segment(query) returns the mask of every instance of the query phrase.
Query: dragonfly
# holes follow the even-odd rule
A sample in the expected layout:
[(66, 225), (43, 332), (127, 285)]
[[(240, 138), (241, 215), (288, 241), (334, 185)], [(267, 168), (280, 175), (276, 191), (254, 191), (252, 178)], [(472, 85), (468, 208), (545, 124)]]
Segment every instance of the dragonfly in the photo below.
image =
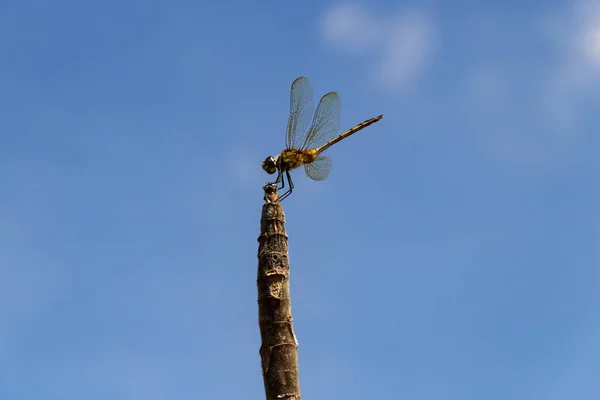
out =
[(321, 99), (314, 114), (310, 128), (308, 128), (314, 110), (313, 91), (309, 80), (305, 77), (299, 77), (292, 83), (290, 98), (290, 113), (288, 121), (285, 143), (286, 147), (279, 155), (267, 157), (262, 163), (263, 170), (269, 174), (278, 173), (275, 183), (279, 184), (277, 189), (284, 189), (286, 177), (288, 182), (288, 189), (280, 198), (280, 202), (290, 195), (295, 187), (291, 177), (290, 171), (304, 165), (305, 174), (310, 178), (317, 181), (321, 181), (327, 178), (332, 168), (332, 162), (329, 157), (322, 155), (328, 148), (364, 128), (383, 119), (382, 115), (369, 119), (338, 135), (341, 111), (341, 100), (338, 92), (331, 92), (324, 95)]

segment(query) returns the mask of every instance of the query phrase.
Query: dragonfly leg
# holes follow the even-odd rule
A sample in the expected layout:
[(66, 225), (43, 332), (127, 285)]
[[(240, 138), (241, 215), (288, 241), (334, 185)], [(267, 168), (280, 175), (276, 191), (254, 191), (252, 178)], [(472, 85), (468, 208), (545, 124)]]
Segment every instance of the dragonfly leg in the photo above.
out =
[(279, 170), (278, 169), (278, 174), (275, 183), (279, 184), (280, 180), (281, 182), (281, 186), (280, 188), (278, 184), (278, 189), (282, 189), (285, 187), (285, 183), (283, 178), (283, 171)]
[(290, 185), (289, 192), (291, 193), (294, 188), (294, 185), (292, 179), (291, 180), (291, 175), (289, 171), (286, 171), (286, 174), (288, 179), (289, 187)]
[[(286, 176), (288, 180), (289, 185), (289, 189), (281, 196), (280, 195), (279, 201), (281, 201), (288, 197), (292, 192), (294, 187), (294, 186), (293, 182), (291, 178), (291, 173), (290, 175), (289, 171), (286, 171)], [(283, 181), (285, 179), (282, 179), (282, 183)]]

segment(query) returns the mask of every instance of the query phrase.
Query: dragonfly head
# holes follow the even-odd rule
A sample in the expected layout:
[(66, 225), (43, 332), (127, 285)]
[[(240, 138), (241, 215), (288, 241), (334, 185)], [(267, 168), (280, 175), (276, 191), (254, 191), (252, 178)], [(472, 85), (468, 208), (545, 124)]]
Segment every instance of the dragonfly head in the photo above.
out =
[(262, 169), (269, 174), (273, 174), (276, 172), (277, 168), (277, 160), (275, 157), (269, 156), (262, 163)]

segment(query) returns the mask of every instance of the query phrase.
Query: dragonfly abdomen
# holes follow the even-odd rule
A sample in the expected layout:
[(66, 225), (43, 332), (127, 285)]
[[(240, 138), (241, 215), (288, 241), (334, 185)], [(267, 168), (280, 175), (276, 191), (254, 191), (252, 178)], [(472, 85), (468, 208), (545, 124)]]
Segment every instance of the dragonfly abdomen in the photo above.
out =
[(380, 116), (372, 118), (361, 123), (357, 125), (343, 133), (335, 137), (322, 145), (316, 149), (317, 153), (321, 153), (334, 144), (346, 138), (368, 126), (382, 119), (384, 115), (380, 115)]
[(285, 171), (289, 171), (299, 167), (305, 164), (308, 164), (314, 161), (317, 157), (317, 153), (315, 149), (306, 150), (290, 149), (286, 149), (278, 156), (278, 163), (280, 170)]

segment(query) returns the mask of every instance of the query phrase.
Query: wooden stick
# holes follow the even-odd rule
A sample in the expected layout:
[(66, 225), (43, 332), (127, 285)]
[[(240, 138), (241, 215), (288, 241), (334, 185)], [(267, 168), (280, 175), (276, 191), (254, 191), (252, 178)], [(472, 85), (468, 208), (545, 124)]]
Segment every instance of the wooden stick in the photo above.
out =
[(288, 252), (288, 239), (285, 229), (285, 217), (277, 191), (277, 185), (268, 184), (263, 188), (265, 192), (265, 203), (262, 208), (261, 225), (261, 232), (259, 238), (257, 283), (258, 291), (258, 305), (259, 325), (262, 343), (260, 349), (260, 353), (266, 400), (301, 400), (298, 372), (298, 343), (293, 329), (289, 285), (289, 276), (290, 272)]

